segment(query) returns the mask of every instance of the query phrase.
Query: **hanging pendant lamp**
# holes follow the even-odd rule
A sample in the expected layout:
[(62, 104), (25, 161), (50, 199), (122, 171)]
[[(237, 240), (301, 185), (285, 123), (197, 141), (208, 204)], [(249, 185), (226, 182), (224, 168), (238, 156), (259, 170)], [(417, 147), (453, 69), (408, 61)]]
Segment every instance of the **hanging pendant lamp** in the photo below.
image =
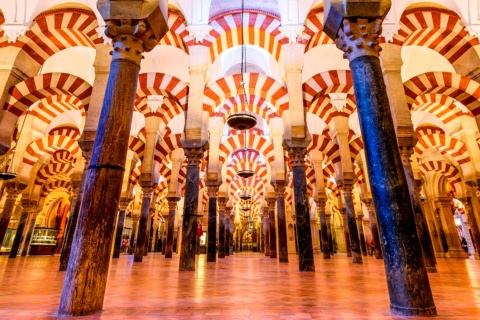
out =
[(230, 115), (227, 119), (227, 124), (232, 128), (238, 130), (247, 130), (253, 128), (257, 123), (256, 117), (249, 112), (249, 104), (246, 95), (244, 76), (244, 74), (246, 71), (246, 47), (244, 41), (244, 1), (242, 0), (241, 15), (242, 28), (241, 29), (241, 38), (242, 42), (241, 47), (241, 80), (237, 89), (237, 95), (243, 94), (240, 97), (242, 109), (244, 111)]
[(254, 175), (254, 171), (249, 169), (248, 167), (247, 154), (247, 138), (246, 129), (244, 132), (244, 147), (243, 154), (245, 157), (246, 168), (244, 169), (239, 170), (237, 173), (239, 176), (245, 179), (247, 179), (253, 176)]
[[(10, 165), (10, 171), (6, 171), (7, 165), (7, 161), (4, 162), (5, 171), (0, 171), (0, 180), (1, 180), (5, 181), (14, 179), (17, 175), (14, 171), (14, 158), (17, 146), (15, 146), (12, 152), (12, 155)], [(28, 115), (28, 109), (27, 109), (23, 122), (18, 135), (17, 142), (21, 140), (20, 139), (26, 119)]]

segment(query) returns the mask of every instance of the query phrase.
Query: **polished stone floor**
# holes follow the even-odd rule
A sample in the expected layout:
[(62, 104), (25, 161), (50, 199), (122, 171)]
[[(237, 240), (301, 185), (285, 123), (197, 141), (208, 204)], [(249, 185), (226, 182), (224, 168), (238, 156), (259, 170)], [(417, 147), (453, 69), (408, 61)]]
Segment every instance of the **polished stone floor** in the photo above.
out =
[[(103, 313), (85, 319), (286, 319), (405, 319), (390, 315), (388, 297), (382, 261), (367, 256), (363, 265), (353, 265), (344, 254), (335, 255), (331, 260), (323, 260), (320, 255), (315, 255), (316, 273), (301, 273), (297, 271), (298, 261), (295, 255), (289, 255), (290, 263), (282, 264), (259, 253), (243, 253), (221, 259), (216, 263), (207, 263), (205, 254), (198, 256), (196, 272), (178, 272), (178, 255), (169, 261), (159, 254), (151, 254), (141, 263), (133, 263), (133, 256), (122, 256), (111, 264)], [(0, 319), (55, 319), (63, 283), (64, 273), (58, 272), (59, 256), (35, 256), (10, 259), (6, 256), (0, 256)], [(438, 259), (438, 273), (429, 275), (439, 316), (435, 319), (480, 319), (480, 261), (466, 260)]]

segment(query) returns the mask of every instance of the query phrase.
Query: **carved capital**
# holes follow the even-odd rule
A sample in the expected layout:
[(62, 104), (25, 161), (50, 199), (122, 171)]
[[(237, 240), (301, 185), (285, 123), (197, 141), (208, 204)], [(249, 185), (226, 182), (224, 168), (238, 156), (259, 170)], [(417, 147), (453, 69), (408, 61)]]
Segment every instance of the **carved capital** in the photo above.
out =
[(356, 217), (356, 218), (358, 221), (362, 221), (364, 216), (364, 215), (360, 213), (361, 214), (357, 214)]
[(119, 203), (119, 209), (120, 211), (124, 211), (126, 210), (128, 206), (131, 201), (131, 198), (123, 197), (121, 197)]
[(348, 197), (352, 198), (353, 196), (353, 184), (341, 184), (339, 186), (344, 194), (344, 197)]
[(317, 198), (319, 199), (315, 199), (316, 204), (319, 211), (325, 211), (326, 203), (327, 203), (327, 199), (325, 198)]
[(168, 204), (169, 208), (169, 211), (176, 211), (177, 208), (177, 204), (180, 199), (180, 197), (167, 197)]
[(275, 209), (276, 198), (267, 198), (268, 209), (271, 211)]
[(284, 181), (278, 181), (273, 185), (275, 192), (276, 198), (283, 198), (285, 193), (286, 186), (286, 182)]
[(346, 217), (346, 208), (340, 208), (338, 209), (343, 219), (344, 218)]
[(220, 212), (224, 212), (225, 214), (227, 199), (224, 197), (219, 197), (218, 200), (218, 207)]
[(264, 219), (268, 219), (269, 217), (269, 208), (268, 206), (264, 206), (263, 209), (263, 217)]
[(399, 148), (401, 157), (402, 163), (404, 166), (411, 166), (411, 156), (412, 156), (414, 152), (413, 147), (407, 146), (402, 146)]
[(12, 182), (7, 182), (9, 183), (5, 183), (5, 189), (7, 194), (6, 197), (7, 200), (16, 200), (17, 198), (26, 187), (28, 185), (26, 185), (22, 183)]
[(186, 159), (187, 157), (187, 165), (190, 166), (199, 166), (206, 150), (203, 146), (198, 148), (184, 148)]
[(33, 214), (36, 216), (38, 209), (38, 202), (36, 201), (26, 200), (22, 200), (21, 203), (24, 211), (28, 213), (29, 214)]
[(303, 167), (305, 163), (306, 148), (304, 147), (291, 147), (286, 151), (288, 151), (288, 155), (290, 158), (292, 162), (292, 166), (294, 167), (299, 166)]
[(345, 18), (343, 21), (343, 28), (338, 29), (338, 34), (335, 41), (337, 47), (344, 52), (343, 57), (351, 61), (358, 57), (365, 56), (374, 56), (378, 57), (381, 48), (379, 45), (378, 39), (382, 32), (382, 19), (376, 19), (370, 22), (368, 19), (361, 19), (363, 18), (353, 19)]
[(373, 205), (373, 200), (370, 198), (366, 198), (362, 197), (361, 200), (365, 205), (367, 208), (370, 214), (372, 212), (374, 208)]
[(155, 186), (153, 185), (151, 186), (142, 186), (142, 191), (144, 199), (145, 198), (151, 198), (155, 190)]
[(209, 184), (211, 185), (207, 185), (207, 191), (209, 198), (216, 198), (218, 194), (219, 186), (220, 185), (213, 184)]

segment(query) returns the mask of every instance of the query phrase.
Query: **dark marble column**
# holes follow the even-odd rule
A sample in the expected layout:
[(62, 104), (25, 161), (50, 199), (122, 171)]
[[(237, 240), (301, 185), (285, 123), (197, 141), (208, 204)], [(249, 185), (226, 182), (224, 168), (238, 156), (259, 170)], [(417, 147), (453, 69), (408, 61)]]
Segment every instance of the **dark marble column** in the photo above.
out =
[(326, 219), (325, 208), (327, 199), (325, 198), (318, 198), (315, 200), (317, 206), (319, 218), (320, 218), (321, 238), (322, 248), (323, 258), (326, 259), (330, 259), (330, 253), (331, 251), (330, 244), (328, 236), (328, 229)]
[(155, 186), (146, 184), (142, 186), (142, 192), (143, 194), (141, 208), (140, 217), (138, 225), (137, 239), (136, 244), (134, 251), (134, 262), (142, 262), (144, 254), (146, 250), (145, 246), (148, 246), (149, 232), (148, 228), (148, 224), (150, 219), (150, 208), (151, 200), (153, 193), (155, 189)]
[[(147, 256), (152, 242), (153, 234), (153, 226), (154, 222), (153, 220), (155, 216), (156, 212), (155, 208), (150, 207), (148, 211), (148, 217), (147, 222), (146, 235), (143, 247), (143, 256)], [(152, 202), (151, 200), (151, 205), (154, 204), (154, 199)]]
[(285, 186), (285, 181), (278, 181), (273, 185), (275, 192), (276, 197), (277, 213), (278, 227), (278, 231), (279, 253), (278, 251), (279, 258), (279, 262), (288, 263), (288, 252), (287, 235), (287, 231), (285, 211), (285, 199), (284, 197), (286, 185)]
[(471, 201), (471, 197), (466, 197), (468, 198), (464, 198), (460, 199), (464, 205), (465, 207), (466, 215), (468, 219), (468, 221), (467, 221), (470, 226), (472, 232), (473, 240), (474, 243), (477, 251), (477, 255), (480, 255), (480, 233), (477, 222), (475, 218), (475, 215), (473, 211), (473, 207)]
[(85, 160), (85, 165), (80, 182), (74, 181), (72, 185), (73, 198), (71, 202), (70, 215), (60, 258), (59, 271), (65, 271), (68, 265), (75, 232), (84, 191), (88, 172), (88, 168), (92, 155), (93, 141), (84, 141), (79, 141), (82, 150), (82, 154)]
[(274, 198), (270, 198), (266, 201), (268, 202), (269, 222), (269, 234), (270, 240), (269, 238), (270, 250), (270, 258), (272, 258), (276, 259), (277, 257), (277, 243), (276, 236), (275, 215), (275, 203), (276, 199)]
[(10, 251), (9, 258), (15, 258), (19, 252), (20, 247), (21, 243), (27, 223), (28, 217), (34, 215), (38, 209), (38, 205), (37, 201), (23, 200), (23, 198), (21, 203), (23, 208), (18, 224), (16, 232), (12, 246)]
[(219, 186), (218, 183), (214, 185), (207, 185), (208, 194), (209, 198), (208, 219), (207, 256), (207, 262), (216, 262), (216, 257), (217, 253), (216, 246), (216, 241), (217, 213), (217, 198)]
[(165, 258), (169, 258), (168, 259), (172, 258), (173, 254), (173, 245), (174, 235), (175, 227), (174, 229), (176, 211), (177, 209), (177, 204), (180, 199), (179, 197), (168, 197), (169, 213), (167, 223), (166, 243), (162, 244), (165, 248)]
[[(344, 57), (349, 60), (357, 106), (358, 117), (362, 134), (369, 178), (383, 250), (387, 282), (390, 299), (390, 309), (392, 313), (404, 316), (435, 316), (436, 311), (426, 270), (423, 262), (421, 246), (416, 231), (415, 219), (407, 183), (400, 155), (382, 71), (378, 54), (380, 50), (378, 39), (382, 30), (380, 17), (362, 18), (355, 18), (355, 10), (348, 10), (349, 17), (345, 15), (345, 11), (339, 12), (337, 7), (330, 7), (327, 13), (327, 34), (335, 39), (337, 45), (344, 53)], [(381, 17), (385, 16), (389, 6), (387, 0), (383, 2)], [(339, 6), (352, 4), (348, 0)], [(378, 11), (372, 10), (371, 13), (378, 14)]]
[(327, 238), (329, 246), (329, 251), (332, 256), (334, 253), (333, 242), (331, 228), (331, 214), (327, 214), (325, 211), (325, 220), (326, 226)]
[(352, 263), (363, 263), (361, 252), (360, 242), (355, 215), (353, 201), (353, 185), (349, 184), (339, 185), (343, 193), (345, 205), (346, 219), (348, 228), (348, 232), (350, 241), (350, 248), (352, 256)]
[[(100, 11), (107, 24), (105, 34), (113, 39), (113, 47), (110, 71), (87, 178), (75, 234), (59, 307), (59, 316), (85, 316), (95, 314), (102, 311), (111, 253), (116, 217), (123, 181), (128, 144), (141, 59), (144, 51), (152, 50), (161, 38), (168, 30), (165, 26), (165, 20), (160, 10), (151, 7), (152, 3), (148, 1), (149, 11), (143, 12), (147, 3), (130, 2), (121, 4), (116, 1), (98, 2)], [(148, 25), (149, 21), (156, 21), (155, 31)], [(124, 18), (127, 13), (129, 19)]]
[(121, 250), (123, 238), (123, 232), (125, 220), (126, 210), (128, 206), (131, 201), (131, 199), (126, 197), (122, 197), (121, 199), (120, 197), (120, 202), (118, 216), (117, 220), (116, 233), (113, 253), (112, 258), (119, 258)]
[(342, 219), (342, 223), (344, 232), (345, 240), (346, 247), (347, 257), (352, 257), (351, 245), (349, 232), (348, 223), (346, 212), (346, 208), (340, 208), (339, 211), (341, 215)]
[(420, 194), (420, 188), (421, 184), (417, 185), (414, 177), (410, 159), (413, 154), (413, 147), (400, 147), (400, 152), (403, 166), (407, 182), (416, 224), (416, 229), (422, 250), (423, 258), (427, 272), (433, 273), (437, 272), (436, 267), (436, 260), (426, 220), (421, 206), (419, 194)]
[(440, 215), (441, 213), (441, 209), (439, 208), (435, 208), (434, 214), (438, 228), (438, 233), (440, 238), (440, 242), (442, 247), (442, 251), (443, 253), (447, 253), (449, 249), (447, 241), (447, 239), (443, 226), (442, 220)]
[(229, 217), (230, 215), (229, 230), (229, 254), (232, 255), (234, 254), (234, 246), (233, 242), (234, 232), (235, 212), (234, 213), (233, 207), (229, 207), (229, 213), (230, 211)]
[(270, 242), (269, 223), (269, 213), (268, 206), (264, 206), (263, 209), (263, 225), (265, 237), (264, 239), (265, 245), (264, 243), (265, 249), (265, 256), (270, 256)]
[(27, 221), (27, 229), (23, 246), (21, 256), (27, 256), (29, 252), (30, 245), (37, 218), (39, 213), (40, 212), (36, 211), (30, 214)]
[(138, 215), (133, 215), (132, 213), (132, 230), (130, 242), (130, 246), (128, 250), (129, 255), (134, 253), (137, 238), (138, 230), (138, 223), (140, 219), (140, 216)]
[(188, 163), (185, 189), (183, 218), (182, 225), (182, 237), (180, 257), (179, 271), (195, 271), (195, 253), (197, 241), (197, 212), (198, 204), (199, 182), (199, 166), (207, 146), (196, 148), (184, 148)]
[(375, 210), (373, 204), (373, 200), (370, 198), (362, 198), (362, 200), (365, 204), (369, 213), (369, 219), (370, 227), (372, 234), (374, 245), (374, 254), (377, 260), (378, 259), (383, 259), (383, 256), (381, 248), (380, 239), (379, 235), (377, 222), (375, 214)]
[(306, 182), (305, 165), (306, 146), (290, 146), (284, 143), (284, 148), (287, 149), (289, 156), (292, 161), (292, 167), (294, 191), (295, 213), (298, 242), (299, 270), (302, 271), (315, 271), (312, 239), (310, 223), (310, 217), (308, 207), (308, 200)]
[(219, 245), (218, 256), (220, 258), (225, 258), (227, 249), (226, 246), (226, 233), (225, 216), (226, 198), (224, 197), (219, 197), (218, 201), (219, 217), (219, 237), (218, 241)]
[(363, 256), (367, 256), (367, 248), (366, 248), (364, 232), (363, 227), (363, 214), (357, 214), (356, 216), (356, 220), (359, 237), (360, 245), (362, 253)]
[(3, 243), (5, 236), (10, 220), (12, 214), (14, 209), (16, 200), (22, 191), (23, 191), (27, 185), (13, 181), (8, 182), (4, 182), (6, 193), (7, 191), (6, 200), (0, 218), (0, 245)]

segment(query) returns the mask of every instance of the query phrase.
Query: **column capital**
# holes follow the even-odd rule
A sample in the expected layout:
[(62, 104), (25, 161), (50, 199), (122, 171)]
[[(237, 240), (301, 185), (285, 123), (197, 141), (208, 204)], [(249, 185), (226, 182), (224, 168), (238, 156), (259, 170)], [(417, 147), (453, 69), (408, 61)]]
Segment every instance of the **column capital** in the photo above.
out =
[(141, 186), (142, 194), (143, 192), (143, 197), (151, 198), (155, 189), (155, 185), (143, 185), (145, 186)]
[(262, 210), (263, 212), (263, 218), (268, 219), (269, 217), (269, 208), (268, 206), (264, 206)]
[(411, 166), (411, 156), (413, 155), (414, 151), (413, 147), (409, 146), (400, 146), (399, 149), (401, 157), (402, 163), (405, 166)]
[(274, 210), (276, 201), (276, 198), (267, 198), (268, 209), (270, 210)]
[(374, 209), (373, 204), (373, 200), (372, 198), (362, 197), (361, 196), (361, 201), (364, 203), (367, 208), (367, 209), (369, 212), (369, 213)]
[(208, 197), (211, 198), (217, 198), (219, 187), (219, 185), (217, 184), (207, 184), (207, 189)]
[(325, 207), (327, 202), (327, 199), (325, 198), (316, 198), (315, 201), (316, 204), (318, 209), (322, 211), (325, 211)]
[(306, 147), (290, 147), (285, 143), (284, 142), (284, 147), (285, 149), (288, 153), (288, 155), (292, 162), (292, 167), (296, 167), (300, 166), (303, 167), (305, 163)]
[(167, 197), (168, 204), (169, 208), (169, 211), (173, 211), (177, 209), (177, 204), (180, 199), (180, 197)]
[(190, 166), (200, 166), (201, 162), (202, 157), (203, 159), (204, 153), (207, 149), (208, 151), (208, 146), (204, 146), (196, 148), (184, 148), (185, 155), (187, 159), (187, 165)]
[(363, 220), (364, 215), (362, 213), (358, 213), (357, 215), (356, 213), (356, 219), (360, 221), (364, 221)]
[(26, 199), (27, 200), (22, 200), (21, 203), (24, 211), (25, 211), (29, 214), (36, 213), (38, 209), (38, 203), (39, 202)]
[(225, 213), (226, 208), (226, 204), (227, 200), (226, 197), (218, 197), (217, 201), (219, 209), (220, 212), (224, 212)]
[(5, 189), (7, 194), (6, 197), (7, 200), (16, 200), (17, 198), (21, 193), (27, 186), (28, 185), (18, 182), (13, 181), (5, 183)]
[(119, 203), (119, 209), (120, 211), (124, 211), (126, 210), (128, 206), (131, 201), (131, 198), (125, 197), (121, 197)]
[(335, 40), (337, 48), (338, 48), (344, 52), (343, 57), (351, 61), (362, 56), (374, 56), (378, 57), (381, 50), (378, 39), (382, 32), (382, 19), (376, 19), (372, 21), (365, 19), (359, 18), (355, 20), (355, 18), (345, 18), (342, 24), (342, 28), (339, 29)]
[(353, 197), (353, 184), (345, 183), (341, 183), (337, 182), (337, 184), (340, 188), (344, 194), (344, 196), (351, 197)]
[(285, 191), (286, 187), (286, 181), (276, 181), (273, 185), (275, 192), (276, 199), (277, 198), (283, 198), (284, 196)]

